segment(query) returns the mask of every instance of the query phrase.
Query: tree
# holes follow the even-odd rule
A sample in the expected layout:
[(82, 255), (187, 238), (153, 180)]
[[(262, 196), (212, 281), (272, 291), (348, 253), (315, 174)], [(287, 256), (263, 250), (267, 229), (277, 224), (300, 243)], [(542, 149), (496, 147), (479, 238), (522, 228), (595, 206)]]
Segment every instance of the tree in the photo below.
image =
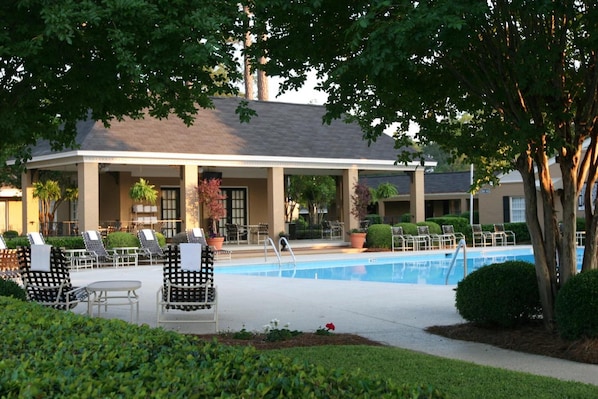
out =
[[(265, 0), (254, 4), (256, 36), (268, 33), (268, 40), (253, 45), (256, 56), (267, 54), (270, 62), (263, 67), (269, 75), (284, 78), (283, 91), (301, 86), (308, 71), (315, 69), (320, 79), (318, 87), (328, 94), (326, 121), (345, 116), (360, 123), (368, 140), (374, 140), (391, 125), (398, 124), (395, 147), (400, 148), (409, 141), (405, 133), (410, 122), (421, 126), (417, 136), (423, 144), (435, 142), (455, 157), (465, 155), (465, 162), (475, 164), (476, 183), (495, 182), (496, 173), (518, 170), (523, 178), (526, 203), (526, 220), (531, 236), (545, 324), (551, 328), (554, 321), (554, 299), (560, 285), (576, 272), (575, 215), (577, 198), (585, 184), (586, 236), (583, 271), (598, 267), (596, 234), (598, 223), (591, 194), (598, 178), (598, 139), (596, 125), (598, 118), (598, 76), (596, 44), (598, 39), (598, 5), (593, 1), (466, 0), (412, 1), (353, 1), (348, 4), (340, 2)], [(558, 198), (549, 169), (549, 159), (554, 156), (558, 159), (563, 186)], [(558, 216), (554, 210), (558, 199), (564, 212)], [(406, 152), (399, 152), (398, 161), (408, 160)], [(471, 120), (459, 121), (462, 115), (471, 115)], [(559, 230), (559, 217), (562, 221), (562, 236)]]
[(54, 180), (48, 180), (44, 181), (38, 181), (33, 184), (33, 198), (39, 198), (40, 203), (39, 220), (42, 231), (44, 235), (48, 235), (52, 228), (56, 212), (61, 202), (62, 192), (59, 183)]
[[(166, 1), (136, 0), (106, 2), (98, 0), (80, 2), (63, 0), (49, 2), (37, 0), (16, 0), (0, 2), (0, 23), (3, 28), (0, 37), (0, 134), (0, 167), (10, 158), (16, 158), (18, 165), (29, 158), (29, 147), (41, 139), (47, 139), (55, 150), (75, 145), (76, 122), (90, 117), (108, 124), (111, 120), (125, 117), (140, 118), (146, 109), (152, 117), (165, 118), (174, 113), (187, 124), (191, 123), (199, 107), (212, 107), (210, 96), (237, 93), (236, 84), (241, 78), (236, 59), (233, 37), (239, 37), (237, 30), (244, 15), (237, 2), (217, 0), (186, 0), (171, 2)], [(246, 114), (241, 106), (241, 119)]]
[(293, 197), (295, 201), (300, 203), (307, 208), (309, 212), (310, 224), (314, 225), (322, 223), (320, 210), (330, 204), (335, 197), (336, 192), (336, 188), (334, 180), (331, 176), (291, 176), (290, 180), (291, 182), (288, 189), (289, 197)]
[(353, 188), (354, 192), (351, 196), (351, 214), (360, 222), (364, 221), (368, 213), (368, 206), (371, 202), (372, 198), (370, 190), (366, 184), (362, 182), (356, 182)]
[(221, 179), (202, 179), (197, 186), (198, 199), (198, 203), (204, 205), (209, 221), (209, 233), (210, 237), (220, 236), (218, 225), (219, 221), (226, 216), (226, 208), (224, 202), (227, 197), (220, 189)]

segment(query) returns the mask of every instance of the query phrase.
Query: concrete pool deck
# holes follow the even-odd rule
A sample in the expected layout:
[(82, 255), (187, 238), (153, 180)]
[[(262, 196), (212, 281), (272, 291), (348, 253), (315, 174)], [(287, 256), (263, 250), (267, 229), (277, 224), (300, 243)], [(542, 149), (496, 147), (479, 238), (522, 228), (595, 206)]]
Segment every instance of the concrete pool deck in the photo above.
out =
[[(505, 350), (482, 344), (453, 340), (427, 333), (424, 328), (434, 325), (450, 325), (464, 322), (454, 308), (454, 286), (443, 286), (347, 281), (315, 280), (216, 274), (219, 296), (219, 331), (237, 331), (244, 328), (250, 331), (261, 331), (273, 319), (279, 320), (281, 326), (290, 323), (289, 328), (304, 331), (314, 331), (330, 322), (335, 323), (337, 333), (354, 333), (393, 346), (473, 363), (598, 385), (598, 365), (591, 365)], [(137, 267), (113, 268), (73, 271), (71, 275), (74, 285), (85, 285), (97, 280), (140, 280), (143, 286), (136, 292), (140, 295), (139, 322), (154, 327), (156, 323), (156, 294), (162, 280), (161, 265), (143, 265)], [(181, 332), (214, 333), (213, 324), (172, 323), (164, 328)], [(128, 307), (113, 306), (101, 317), (112, 317), (129, 321), (130, 315)], [(256, 263), (256, 257), (245, 258), (236, 253), (233, 261), (216, 261), (216, 268), (239, 263)], [(376, 256), (376, 252), (365, 255), (337, 254), (320, 254), (316, 256), (297, 256), (298, 260), (315, 257), (322, 259), (344, 256)], [(74, 312), (84, 313), (87, 307), (79, 305)]]

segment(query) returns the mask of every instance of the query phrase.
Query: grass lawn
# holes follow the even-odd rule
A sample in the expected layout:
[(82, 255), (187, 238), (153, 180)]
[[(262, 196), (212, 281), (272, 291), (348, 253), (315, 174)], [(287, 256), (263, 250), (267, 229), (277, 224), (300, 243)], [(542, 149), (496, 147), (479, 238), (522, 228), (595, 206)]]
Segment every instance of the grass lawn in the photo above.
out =
[(396, 383), (424, 383), (432, 385), (451, 397), (463, 399), (472, 398), (490, 398), (494, 399), (509, 398), (577, 398), (598, 398), (598, 386), (574, 382), (566, 382), (557, 379), (473, 364), (462, 361), (441, 358), (398, 348), (363, 346), (336, 346), (299, 347), (271, 351), (328, 368), (338, 368), (363, 373), (369, 376), (375, 375), (392, 380)]

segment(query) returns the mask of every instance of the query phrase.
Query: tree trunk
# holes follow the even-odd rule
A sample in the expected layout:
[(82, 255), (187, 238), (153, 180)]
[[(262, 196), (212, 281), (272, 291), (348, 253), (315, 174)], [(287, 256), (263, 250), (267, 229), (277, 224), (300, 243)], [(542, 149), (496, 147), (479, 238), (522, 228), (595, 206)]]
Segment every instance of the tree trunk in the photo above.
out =
[[(244, 72), (245, 94), (245, 98), (251, 101), (254, 97), (254, 83), (251, 65), (250, 59), (248, 55), (244, 55)], [(244, 46), (246, 49), (250, 47), (253, 42), (249, 26), (246, 26), (246, 29)], [(244, 6), (244, 12), (247, 14), (248, 18), (251, 14), (248, 6)]]
[[(538, 282), (539, 294), (543, 310), (543, 318), (544, 324), (547, 329), (554, 329), (554, 301), (556, 294), (556, 289), (553, 276), (554, 274), (551, 270), (551, 266), (556, 262), (555, 259), (554, 245), (550, 245), (550, 240), (554, 240), (554, 236), (548, 235), (544, 236), (540, 223), (538, 212), (538, 202), (535, 187), (535, 180), (534, 165), (532, 159), (529, 155), (524, 153), (520, 155), (517, 161), (517, 167), (523, 178), (525, 194), (525, 214), (534, 252), (536, 276)], [(548, 211), (544, 209), (545, 214)]]

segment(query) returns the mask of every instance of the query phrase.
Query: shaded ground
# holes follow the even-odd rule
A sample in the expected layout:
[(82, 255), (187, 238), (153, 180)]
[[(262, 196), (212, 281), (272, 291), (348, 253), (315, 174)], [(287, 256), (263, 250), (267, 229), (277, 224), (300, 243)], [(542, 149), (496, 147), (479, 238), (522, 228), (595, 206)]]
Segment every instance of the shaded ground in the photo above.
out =
[[(598, 339), (583, 339), (575, 341), (567, 341), (562, 339), (555, 333), (545, 330), (541, 324), (530, 325), (515, 329), (486, 329), (470, 323), (448, 326), (433, 326), (426, 329), (428, 332), (448, 338), (489, 344), (501, 348), (551, 357), (560, 358), (583, 363), (598, 364)], [(271, 342), (265, 341), (265, 334), (250, 334), (244, 339), (237, 339), (233, 337), (233, 333), (202, 335), (202, 339), (210, 340), (215, 339), (220, 343), (232, 345), (251, 345), (261, 350), (266, 350), (282, 348), (327, 345), (361, 345), (384, 346), (380, 343), (354, 334), (338, 334), (322, 335), (304, 332), (296, 336), (283, 340)]]

